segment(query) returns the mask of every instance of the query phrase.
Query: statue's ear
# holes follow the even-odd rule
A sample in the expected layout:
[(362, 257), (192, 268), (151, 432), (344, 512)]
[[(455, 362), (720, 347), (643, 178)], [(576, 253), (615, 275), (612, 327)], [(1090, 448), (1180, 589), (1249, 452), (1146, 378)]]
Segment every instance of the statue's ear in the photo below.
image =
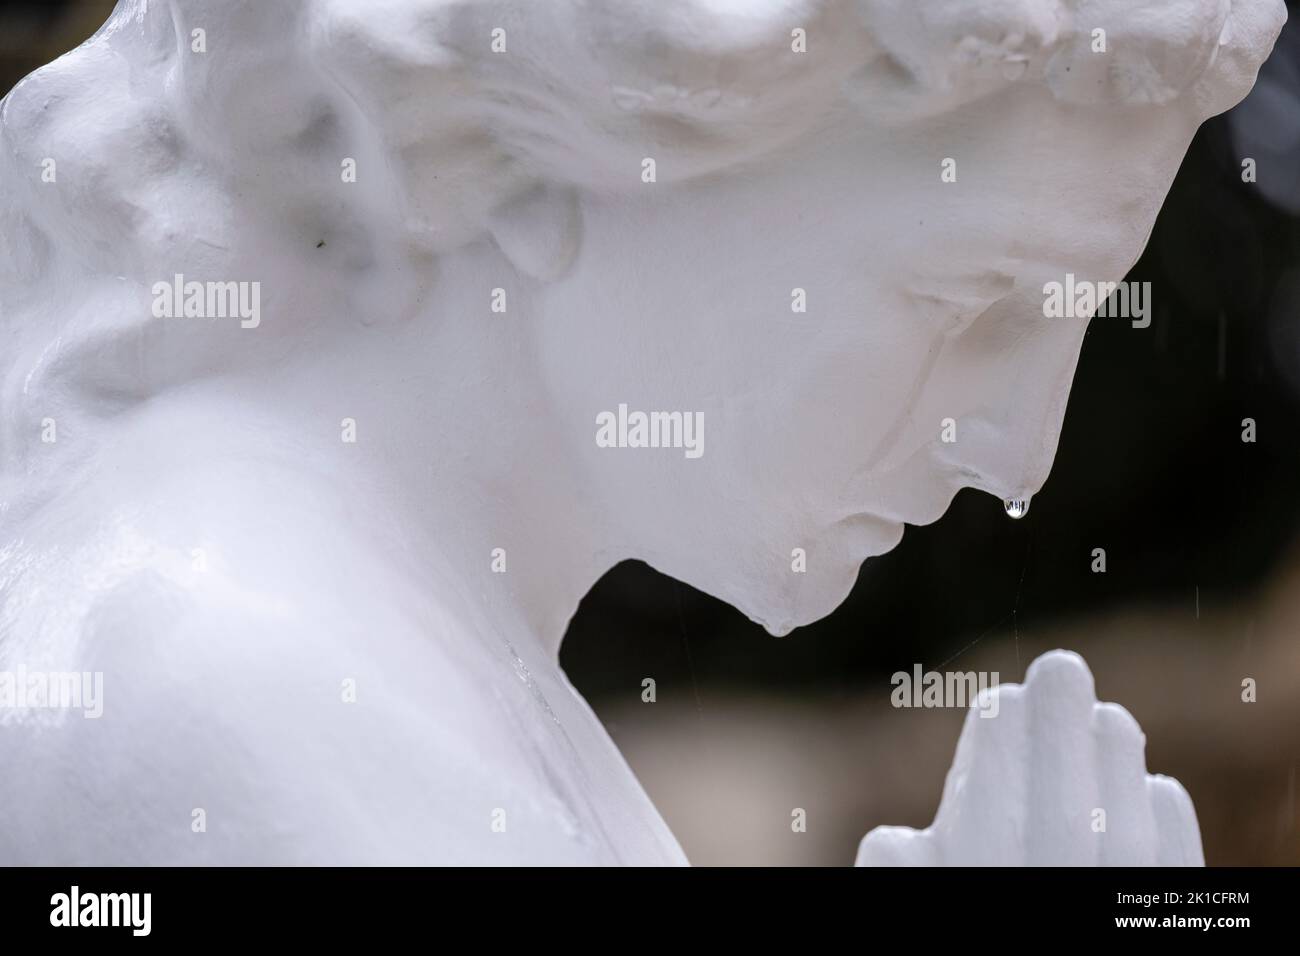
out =
[(569, 268), (575, 258), (581, 241), (582, 223), (581, 210), (574, 190), (561, 186), (539, 185), (499, 205), (489, 217), (489, 229), (494, 240), (502, 252), (519, 272), (543, 281), (558, 279)]

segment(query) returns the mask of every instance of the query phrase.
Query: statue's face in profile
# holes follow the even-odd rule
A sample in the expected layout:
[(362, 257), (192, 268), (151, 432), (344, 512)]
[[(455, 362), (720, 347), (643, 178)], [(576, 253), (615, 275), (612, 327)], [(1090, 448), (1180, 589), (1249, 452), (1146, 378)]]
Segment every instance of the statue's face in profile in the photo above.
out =
[[(944, 137), (952, 121), (878, 129), (851, 114), (778, 156), (709, 180), (666, 186), (648, 184), (628, 198), (583, 201), (581, 249), (571, 271), (536, 293), (536, 314), (528, 318), (565, 433), (613, 506), (608, 518), (615, 546), (736, 605), (777, 633), (827, 614), (848, 594), (862, 560), (896, 545), (906, 525), (935, 521), (962, 486), (988, 491), (990, 510), (1039, 490), (1050, 471), (1086, 319), (1045, 317), (1043, 286), (1071, 274), (1119, 280), (1141, 248), (1172, 166), (1155, 165), (1094, 193), (1085, 186), (1097, 177), (1067, 148), (1042, 148), (1090, 135), (1118, 150), (1121, 134), (1099, 117), (1074, 117), (1075, 131), (1028, 103), (972, 105), (965, 116), (982, 134), (958, 143)], [(702, 453), (693, 458), (682, 448), (602, 447), (598, 415), (632, 411), (698, 413), (703, 423)], [(956, 152), (956, 181), (945, 181), (943, 160)]]
[[(776, 37), (736, 36), (725, 71), (755, 93), (709, 108), (695, 95), (723, 72), (682, 39), (683, 68), (662, 91), (648, 78), (663, 58), (610, 44), (592, 54), (637, 93), (623, 113), (584, 102), (590, 122), (560, 142), (584, 147), (571, 162), (549, 165), (553, 179), (597, 183), (580, 204), (578, 253), (571, 268), (538, 293), (531, 325), (560, 427), (596, 487), (614, 556), (633, 555), (734, 604), (776, 633), (815, 620), (846, 597), (863, 559), (893, 547), (906, 525), (934, 521), (962, 486), (982, 489), (998, 499), (1026, 499), (1047, 480), (1089, 311), (1047, 317), (1045, 286), (1077, 277), (1091, 283), (1120, 281), (1140, 253), (1186, 147), (1200, 122), (1244, 93), (1259, 62), (1258, 39), (1276, 34), (1281, 11), (1273, 4), (1184, 4), (1175, 29), (1155, 29), (1143, 5), (1114, 5), (1101, 38), (1087, 14), (1035, 5), (893, 4), (827, 5), (815, 32), (823, 46), (806, 61), (775, 55)], [(613, 447), (597, 429), (624, 406), (631, 412), (697, 413), (703, 420), (703, 453), (693, 459), (678, 449)], [(1150, 300), (1140, 322), (1117, 316), (1135, 339), (1150, 334)], [(599, 177), (572, 171), (598, 165)]]

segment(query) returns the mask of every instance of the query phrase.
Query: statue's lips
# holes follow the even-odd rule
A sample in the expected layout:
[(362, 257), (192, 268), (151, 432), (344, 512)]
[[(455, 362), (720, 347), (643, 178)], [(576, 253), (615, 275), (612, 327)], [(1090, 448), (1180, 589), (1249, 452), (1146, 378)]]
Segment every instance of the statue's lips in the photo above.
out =
[(991, 475), (980, 469), (947, 459), (941, 453), (927, 457), (923, 465), (906, 469), (896, 469), (867, 483), (873, 497), (865, 501), (859, 493), (853, 509), (841, 522), (868, 534), (873, 539), (893, 539), (889, 547), (896, 545), (905, 525), (922, 526), (935, 522), (946, 513), (956, 495), (962, 490), (968, 488), (987, 494), (999, 502), (1014, 498), (1029, 499), (1041, 486), (1041, 481), (1028, 486), (999, 475)]

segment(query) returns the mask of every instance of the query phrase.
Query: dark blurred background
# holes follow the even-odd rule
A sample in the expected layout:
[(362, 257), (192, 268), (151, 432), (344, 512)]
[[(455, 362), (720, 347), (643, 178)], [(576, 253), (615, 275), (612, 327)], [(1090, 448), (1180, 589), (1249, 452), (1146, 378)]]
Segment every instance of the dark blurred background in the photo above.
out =
[[(850, 864), (861, 835), (879, 824), (927, 825), (933, 818), (964, 714), (949, 710), (895, 710), (888, 705), (891, 673), (912, 668), (998, 671), (1003, 681), (1019, 681), (1033, 657), (1056, 646), (1078, 650), (1093, 668), (1100, 697), (1127, 706), (1148, 734), (1148, 769), (1178, 777), (1194, 798), (1209, 864), (1300, 864), (1300, 824), (1296, 796), (1300, 751), (1300, 234), (1300, 25), (1293, 2), (1290, 21), (1248, 101), (1203, 125), (1186, 157), (1145, 252), (1128, 278), (1152, 283), (1155, 312), (1150, 329), (1098, 319), (1087, 334), (1052, 475), (1023, 520), (1012, 521), (989, 495), (964, 490), (940, 522), (908, 530), (899, 548), (864, 565), (853, 593), (832, 616), (779, 640), (726, 605), (633, 561), (618, 566), (595, 585), (572, 622), (560, 657), (568, 676), (599, 714), (695, 863)], [(109, 0), (0, 0), (0, 91), (90, 35), (113, 8)], [(807, 810), (807, 833), (791, 832), (791, 809)], [(1240, 701), (1244, 677), (1258, 681), (1258, 702)], [(1106, 549), (1107, 573), (1091, 572), (1092, 550)], [(1254, 158), (1258, 182), (1242, 183), (1241, 162)], [(645, 677), (657, 681), (655, 704), (640, 699)], [(1241, 441), (1243, 418), (1256, 421), (1257, 441)]]

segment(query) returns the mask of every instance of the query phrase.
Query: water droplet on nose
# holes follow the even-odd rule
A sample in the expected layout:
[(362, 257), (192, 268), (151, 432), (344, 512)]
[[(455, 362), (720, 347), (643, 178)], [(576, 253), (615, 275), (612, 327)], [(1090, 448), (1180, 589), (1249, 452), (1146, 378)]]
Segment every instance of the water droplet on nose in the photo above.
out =
[(1014, 519), (1022, 518), (1029, 511), (1030, 499), (1027, 497), (1022, 499), (1008, 499), (1004, 501), (1004, 507), (1008, 516)]

